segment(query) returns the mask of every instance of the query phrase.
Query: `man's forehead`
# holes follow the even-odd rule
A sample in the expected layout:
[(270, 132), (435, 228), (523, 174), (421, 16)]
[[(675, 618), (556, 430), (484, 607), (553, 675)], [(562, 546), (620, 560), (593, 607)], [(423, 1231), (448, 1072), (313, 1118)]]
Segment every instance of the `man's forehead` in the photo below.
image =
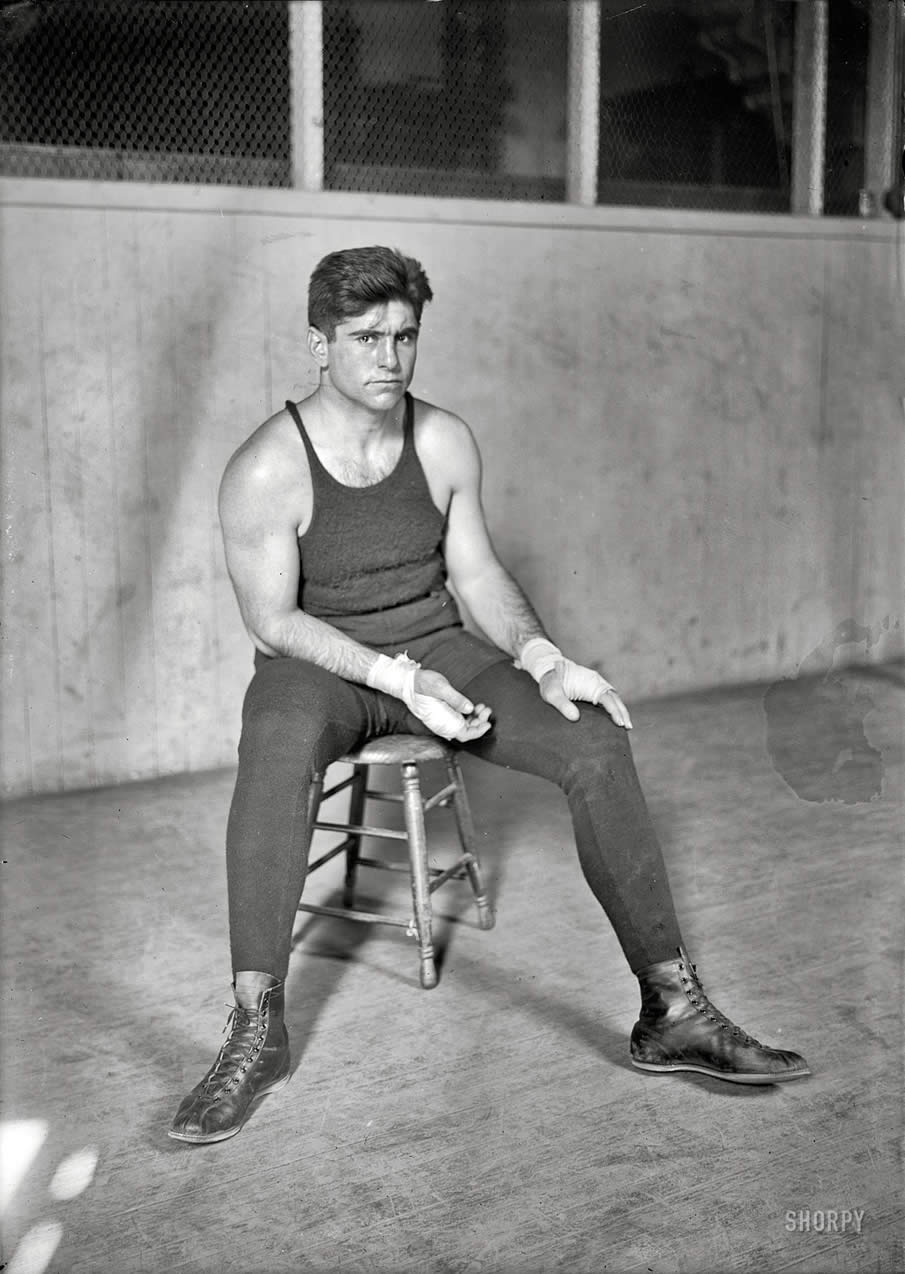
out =
[(376, 330), (399, 330), (418, 327), (413, 308), (407, 301), (392, 300), (388, 302), (376, 304), (360, 314), (347, 319), (337, 325), (337, 329), (345, 331)]

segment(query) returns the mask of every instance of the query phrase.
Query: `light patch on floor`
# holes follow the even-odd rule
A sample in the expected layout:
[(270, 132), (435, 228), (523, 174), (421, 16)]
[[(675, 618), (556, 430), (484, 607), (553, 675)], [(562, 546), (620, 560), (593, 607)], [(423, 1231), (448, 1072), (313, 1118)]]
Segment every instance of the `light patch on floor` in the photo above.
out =
[(31, 1119), (27, 1120), (8, 1121), (0, 1125), (0, 1214), (4, 1213), (44, 1143), (49, 1128), (44, 1120)]
[[(45, 1142), (49, 1129), (46, 1121), (34, 1119), (6, 1122), (0, 1126), (0, 1215), (4, 1212), (25, 1178)], [(32, 1225), (22, 1238), (4, 1270), (5, 1274), (44, 1274), (55, 1254), (63, 1235), (63, 1225), (55, 1220), (43, 1220)], [(88, 1188), (94, 1178), (98, 1160), (98, 1150), (92, 1146), (86, 1146), (65, 1157), (57, 1166), (47, 1191), (53, 1200), (62, 1201), (74, 1199)]]
[(5, 1274), (43, 1274), (50, 1263), (62, 1238), (63, 1226), (57, 1221), (44, 1221), (33, 1226), (22, 1239), (6, 1268)]

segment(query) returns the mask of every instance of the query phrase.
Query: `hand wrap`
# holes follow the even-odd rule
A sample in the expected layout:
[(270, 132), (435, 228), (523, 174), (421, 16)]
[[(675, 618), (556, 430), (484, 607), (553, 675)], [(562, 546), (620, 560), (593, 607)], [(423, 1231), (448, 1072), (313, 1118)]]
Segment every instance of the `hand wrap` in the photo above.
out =
[(544, 638), (535, 638), (527, 642), (520, 652), (516, 665), (529, 673), (538, 684), (548, 672), (562, 665), (563, 690), (569, 700), (599, 704), (603, 696), (615, 688), (595, 670), (577, 664), (564, 657), (561, 651), (551, 642)]
[(415, 676), (421, 665), (404, 654), (397, 655), (393, 660), (381, 653), (367, 675), (367, 686), (391, 695), (403, 701), (415, 717), (424, 723), (432, 733), (446, 739), (454, 739), (462, 727), (463, 716), (437, 698), (417, 693), (414, 687)]

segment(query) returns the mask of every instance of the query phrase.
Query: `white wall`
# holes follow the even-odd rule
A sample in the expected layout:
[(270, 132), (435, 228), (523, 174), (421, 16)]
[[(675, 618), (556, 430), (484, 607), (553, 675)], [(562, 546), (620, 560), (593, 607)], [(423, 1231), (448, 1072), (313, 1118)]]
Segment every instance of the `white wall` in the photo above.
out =
[(7, 794), (64, 789), (232, 763), (251, 656), (223, 566), (214, 502), (221, 469), (241, 439), (287, 397), (300, 398), (314, 382), (304, 347), (307, 275), (325, 251), (374, 242), (392, 243), (423, 258), (437, 293), (426, 319), (415, 391), (462, 413), (474, 426), (485, 454), (487, 510), (501, 553), (533, 596), (553, 635), (577, 657), (598, 663), (629, 697), (789, 674), (814, 650), (825, 666), (837, 626), (849, 621), (870, 627), (873, 641), (840, 653), (878, 661), (902, 652), (903, 364), (905, 302), (896, 290), (895, 227), (880, 223), (467, 202), (233, 189), (41, 181), (2, 181), (2, 421), (4, 506), (2, 791)]

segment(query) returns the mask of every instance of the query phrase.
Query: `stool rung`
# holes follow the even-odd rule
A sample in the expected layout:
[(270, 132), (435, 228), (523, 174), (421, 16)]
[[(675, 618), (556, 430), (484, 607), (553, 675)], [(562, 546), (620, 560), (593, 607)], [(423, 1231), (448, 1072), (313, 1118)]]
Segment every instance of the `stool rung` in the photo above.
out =
[(356, 842), (352, 837), (347, 839), (324, 853), (315, 861), (309, 864), (307, 870), (309, 873), (314, 871), (331, 860), (339, 854), (354, 846)]
[(402, 872), (409, 874), (411, 870), (409, 862), (392, 863), (367, 857), (362, 856), (357, 859), (358, 865), (374, 869)]
[[(427, 812), (431, 809), (446, 802), (458, 789), (458, 783), (452, 782), (429, 798), (423, 798), (423, 812)], [(405, 798), (402, 794), (385, 792), (367, 789), (364, 795), (371, 800), (377, 800), (389, 803), (402, 804)]]
[(423, 802), (423, 808), (425, 813), (444, 802), (458, 790), (458, 783), (452, 782)]
[[(362, 856), (357, 859), (357, 865), (375, 869), (392, 871), (410, 874), (411, 868), (408, 862), (393, 863)], [(428, 866), (428, 872), (431, 877), (442, 877), (446, 879), (451, 878), (451, 874), (459, 872), (464, 866), (465, 860), (461, 859), (448, 870)], [(444, 883), (438, 879), (437, 884)], [(437, 886), (431, 885), (432, 890)]]
[(405, 919), (348, 909), (311, 904), (299, 903), (298, 910), (320, 915), (371, 923), (381, 923), (410, 929), (412, 924), (411, 916)]
[(353, 774), (321, 793), (320, 799), (321, 803), (327, 800), (351, 785), (355, 782), (356, 776)]
[(431, 880), (429, 887), (431, 893), (448, 881), (453, 878), (460, 879), (464, 879), (464, 872), (467, 865), (468, 859), (462, 858), (458, 862), (443, 870), (437, 869), (431, 869), (431, 875), (435, 878)]
[(364, 825), (355, 825), (316, 821), (314, 827), (318, 830), (353, 833), (357, 835), (364, 835), (386, 839), (407, 840), (407, 832)]

